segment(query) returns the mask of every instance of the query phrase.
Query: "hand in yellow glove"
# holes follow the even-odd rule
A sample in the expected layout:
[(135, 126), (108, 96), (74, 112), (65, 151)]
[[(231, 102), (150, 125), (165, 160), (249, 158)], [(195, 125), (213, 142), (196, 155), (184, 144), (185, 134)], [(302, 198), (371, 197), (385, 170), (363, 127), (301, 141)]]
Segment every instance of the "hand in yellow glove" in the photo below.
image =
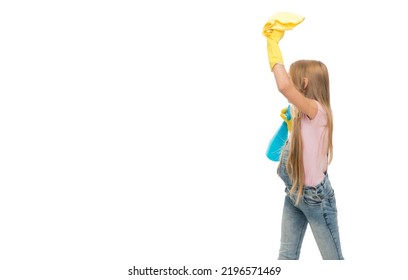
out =
[(269, 62), (271, 70), (272, 71), (273, 71), (273, 67), (277, 64), (283, 64), (283, 58), (278, 43), (280, 40), (284, 35), (284, 31), (276, 30), (272, 30), (272, 31), (268, 33), (267, 40), (267, 49)]
[(272, 72), (274, 65), (278, 63), (283, 64), (283, 60), (281, 52), (278, 43), (283, 36), (285, 31), (292, 29), (303, 21), (304, 17), (291, 13), (285, 12), (281, 12), (273, 15), (264, 26), (263, 34), (267, 39), (267, 43), (268, 57), (271, 69)]
[(287, 110), (289, 109), (290, 110), (290, 107), (285, 107), (285, 108), (281, 110), (281, 115), (280, 113), (281, 118), (285, 121), (288, 127), (288, 131), (291, 132), (292, 132), (292, 119), (293, 118), (289, 117), (289, 120), (287, 116), (291, 116), (290, 112), (289, 110), (289, 114), (287, 114)]

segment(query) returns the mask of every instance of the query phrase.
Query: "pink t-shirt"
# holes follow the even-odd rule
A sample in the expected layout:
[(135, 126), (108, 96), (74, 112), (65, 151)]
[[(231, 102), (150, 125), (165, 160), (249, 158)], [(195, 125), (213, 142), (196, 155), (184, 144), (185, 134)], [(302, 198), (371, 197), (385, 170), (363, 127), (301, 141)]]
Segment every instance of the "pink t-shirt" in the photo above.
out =
[(318, 111), (314, 119), (310, 120), (306, 114), (303, 114), (301, 122), (301, 131), (303, 146), (303, 157), (305, 176), (305, 180), (304, 184), (307, 186), (317, 186), (323, 179), (328, 167), (328, 138), (327, 117), (327, 113), (321, 104), (316, 101), (318, 109)]

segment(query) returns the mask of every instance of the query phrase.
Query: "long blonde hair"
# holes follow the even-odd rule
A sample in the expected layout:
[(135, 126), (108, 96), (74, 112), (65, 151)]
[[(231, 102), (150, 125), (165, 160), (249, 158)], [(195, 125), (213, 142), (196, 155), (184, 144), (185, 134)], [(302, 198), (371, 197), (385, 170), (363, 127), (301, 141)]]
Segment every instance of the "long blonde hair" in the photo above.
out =
[[(289, 73), (292, 81), (297, 90), (304, 94), (308, 98), (316, 100), (323, 106), (327, 114), (328, 150), (328, 163), (332, 162), (333, 154), (333, 145), (332, 141), (333, 127), (333, 117), (330, 102), (330, 98), (329, 77), (327, 67), (322, 62), (313, 60), (300, 60), (293, 63), (290, 67)], [(293, 126), (290, 144), (289, 156), (286, 167), (292, 182), (292, 187), (290, 191), (290, 195), (293, 196), (296, 191), (298, 191), (296, 202), (298, 204), (303, 194), (303, 189), (305, 177), (303, 159), (303, 146), (301, 134), (301, 125), (302, 113), (292, 105)], [(305, 89), (304, 78), (308, 78), (308, 83)]]

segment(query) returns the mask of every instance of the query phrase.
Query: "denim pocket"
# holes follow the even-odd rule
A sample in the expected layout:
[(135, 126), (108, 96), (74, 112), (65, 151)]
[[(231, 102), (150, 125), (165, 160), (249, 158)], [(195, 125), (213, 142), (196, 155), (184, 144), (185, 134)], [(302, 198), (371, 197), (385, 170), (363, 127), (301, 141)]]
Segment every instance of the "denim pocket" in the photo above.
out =
[(335, 207), (335, 195), (330, 183), (328, 180), (324, 180), (323, 182), (319, 184), (316, 188), (308, 188), (304, 190), (304, 200), (306, 204), (312, 206), (316, 205), (320, 205), (323, 201), (328, 201), (330, 205), (334, 205)]
[(316, 206), (321, 205), (321, 204), (323, 200), (323, 196), (320, 194), (318, 194), (317, 190), (309, 189), (308, 190), (304, 190), (304, 193), (303, 198), (305, 203), (310, 206)]
[(331, 208), (336, 209), (336, 202), (334, 190), (331, 187), (328, 193), (326, 198)]

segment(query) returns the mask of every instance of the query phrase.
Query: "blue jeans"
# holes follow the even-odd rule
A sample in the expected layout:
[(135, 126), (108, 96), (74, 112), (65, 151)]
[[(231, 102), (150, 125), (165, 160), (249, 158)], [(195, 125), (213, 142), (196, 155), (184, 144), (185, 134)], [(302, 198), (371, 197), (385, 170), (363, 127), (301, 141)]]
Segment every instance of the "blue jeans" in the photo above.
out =
[(325, 260), (343, 260), (340, 242), (335, 195), (329, 180), (328, 174), (326, 174), (322, 182), (315, 186), (304, 186), (303, 195), (298, 205), (295, 205), (297, 195), (296, 191), (291, 199), (289, 194), (292, 184), (286, 169), (286, 164), (288, 156), (288, 145), (286, 143), (278, 169), (278, 174), (285, 184), (286, 195), (284, 204), (281, 229), (281, 241), (279, 255), (279, 260), (298, 260), (304, 235), (309, 223), (312, 231), (322, 257)]

